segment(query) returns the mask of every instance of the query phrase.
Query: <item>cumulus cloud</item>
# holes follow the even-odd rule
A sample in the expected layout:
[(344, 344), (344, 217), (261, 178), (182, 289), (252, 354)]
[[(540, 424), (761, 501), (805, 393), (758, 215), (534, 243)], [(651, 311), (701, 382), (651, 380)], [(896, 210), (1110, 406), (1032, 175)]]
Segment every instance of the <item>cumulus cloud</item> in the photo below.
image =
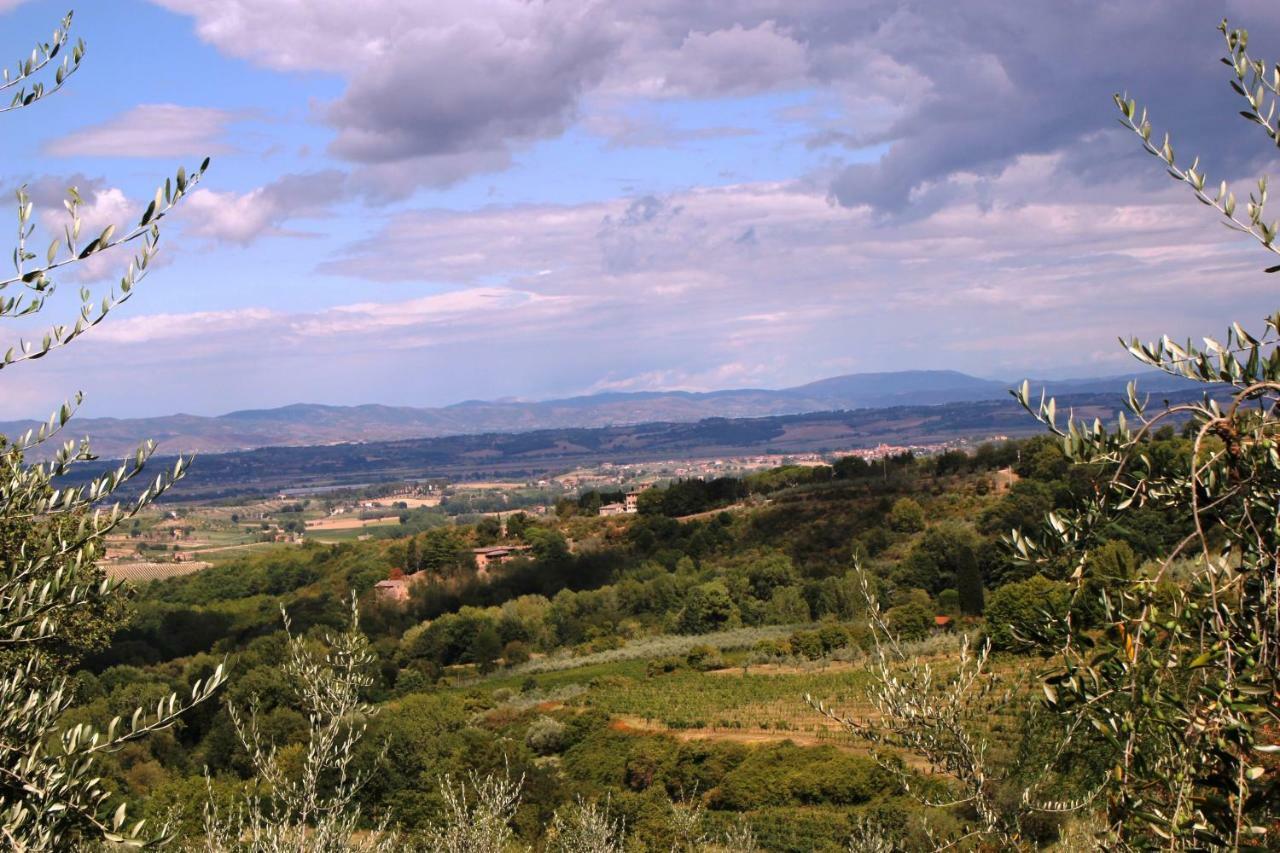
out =
[[(582, 115), (585, 95), (631, 98), (718, 98), (805, 86), (827, 103), (810, 125), (810, 141), (839, 153), (842, 147), (885, 152), (868, 163), (866, 156), (832, 174), (829, 187), (833, 201), (894, 215), (916, 205), (930, 210), (951, 202), (956, 177), (993, 178), (1023, 155), (1063, 153), (1063, 166), (1101, 182), (1125, 168), (1099, 148), (1098, 131), (1112, 126), (1106, 103), (1111, 92), (1130, 89), (1145, 96), (1161, 116), (1195, 116), (1179, 128), (1185, 149), (1217, 156), (1225, 169), (1236, 172), (1249, 166), (1247, 148), (1236, 139), (1221, 141), (1214, 120), (1232, 115), (1212, 52), (1218, 48), (1212, 28), (1224, 13), (1252, 25), (1261, 37), (1280, 37), (1273, 14), (1256, 0), (1203, 3), (1192, 0), (1135, 0), (1121, 4), (1065, 5), (876, 0), (732, 0), (707, 5), (664, 0), (443, 1), (426, 7), (414, 0), (317, 0), (302, 6), (290, 0), (153, 0), (195, 18), (200, 36), (231, 54), (274, 68), (335, 70), (331, 57), (342, 57), (347, 90), (318, 114), (336, 130), (332, 151), (371, 171), (364, 182), (373, 194), (391, 195), (415, 184), (444, 185), (471, 174), (505, 168), (517, 148), (561, 133)], [(386, 177), (397, 166), (399, 182)]]
[[(102, 178), (88, 177), (80, 172), (67, 176), (41, 175), (22, 183), (33, 204), (38, 231), (28, 244), (35, 247), (37, 256), (43, 258), (43, 250), (52, 239), (64, 240), (64, 228), (71, 222), (63, 203), (68, 199), (70, 188), (76, 188), (82, 201), (79, 211), (81, 222), (81, 246), (93, 239), (109, 225), (115, 225), (117, 234), (138, 218), (144, 206), (129, 198), (125, 192)], [(117, 276), (128, 264), (127, 249), (122, 248), (93, 256), (58, 272), (55, 277), (80, 282), (90, 282)], [(6, 190), (7, 195), (16, 190), (15, 186)]]
[(46, 153), (59, 157), (82, 156), (123, 157), (200, 157), (232, 150), (224, 138), (227, 126), (237, 119), (235, 113), (214, 108), (181, 106), (172, 104), (144, 104), (135, 107), (105, 122), (87, 127), (50, 141), (45, 146)]
[(245, 245), (265, 236), (299, 235), (283, 227), (291, 219), (324, 216), (332, 204), (340, 200), (346, 193), (346, 175), (334, 169), (317, 173), (286, 175), (269, 184), (244, 193), (226, 192), (200, 188), (190, 195), (179, 213), (189, 233), (223, 242)]
[[(1025, 155), (1061, 153), (1063, 170), (1101, 183), (1131, 170), (1134, 157), (1111, 157), (1114, 135), (1099, 132), (1115, 126), (1109, 94), (1129, 90), (1151, 106), (1156, 121), (1174, 122), (1181, 149), (1204, 153), (1231, 176), (1248, 167), (1256, 148), (1241, 134), (1225, 133), (1218, 122), (1229, 123), (1236, 112), (1213, 54), (1223, 48), (1212, 28), (1224, 13), (1239, 17), (1251, 3), (1204, 4), (1181, 0), (1174, 3), (1141, 2), (1076, 6), (1028, 4), (942, 4), (927, 8), (905, 5), (871, 21), (867, 32), (850, 34), (851, 42), (831, 46), (832, 62), (816, 61), (837, 89), (863, 99), (859, 77), (848, 78), (835, 60), (854, 48), (901, 69), (897, 75), (880, 79), (876, 88), (901, 106), (887, 121), (861, 130), (856, 105), (847, 116), (849, 146), (888, 145), (887, 152), (876, 161), (847, 166), (831, 183), (832, 197), (844, 206), (866, 205), (887, 213), (936, 208), (955, 197), (957, 179), (995, 177)], [(1262, 42), (1280, 35), (1270, 15), (1242, 21), (1258, 28)]]
[[(406, 212), (393, 217), (383, 230), (322, 266), (323, 271), (390, 282), (447, 281), (479, 287), (498, 278), (537, 293), (574, 298), (587, 314), (574, 322), (612, 337), (636, 329), (647, 357), (752, 364), (745, 352), (771, 353), (778, 377), (812, 362), (837, 361), (854, 349), (880, 369), (899, 363), (933, 367), (958, 358), (972, 369), (999, 363), (1013, 370), (1076, 359), (1079, 345), (1125, 365), (1113, 343), (1116, 333), (1149, 334), (1201, 326), (1211, 316), (1225, 325), (1237, 316), (1265, 315), (1268, 305), (1249, 283), (1258, 266), (1246, 243), (1204, 221), (1203, 212), (1174, 187), (1143, 195), (1134, 180), (1099, 188), (1083, 180), (1058, 180), (1064, 154), (1024, 156), (991, 181), (988, 195), (974, 191), (917, 220), (886, 228), (871, 209), (846, 210), (829, 203), (821, 189), (798, 184), (756, 184), (570, 206), (536, 205), (465, 212)], [(1022, 337), (1035, 327), (1070, 330), (1037, 346)], [(1202, 286), (1207, 277), (1227, 282), (1209, 298)], [(1131, 318), (1123, 326), (1098, 321), (1105, 315)], [(980, 358), (972, 346), (975, 339), (990, 342)], [(649, 366), (637, 373), (674, 368)]]
[(1271, 311), (1250, 247), (1213, 225), (1114, 124), (1108, 95), (1125, 88), (1146, 100), (1160, 129), (1168, 121), (1180, 148), (1228, 178), (1255, 170), (1260, 140), (1238, 120), (1214, 53), (1221, 48), (1213, 29), (1223, 12), (1255, 28), (1255, 44), (1280, 44), (1275, 16), (1257, 0), (1063, 5), (880, 0), (734, 0), (696, 5), (680, 0), (443, 0), (427, 8), (418, 0), (153, 0), (194, 18), (199, 35), (228, 54), (274, 69), (338, 73), (345, 89), (312, 113), (334, 132), (331, 153), (347, 161), (351, 175), (285, 179), (248, 192), (194, 193), (187, 227), (212, 239), (243, 243), (260, 234), (279, 234), (353, 192), (384, 200), (508, 167), (525, 147), (578, 125), (619, 145), (681, 145), (702, 133), (647, 120), (671, 99), (699, 100), (789, 91), (778, 122), (828, 160), (826, 170), (794, 181), (686, 189), (568, 205), (528, 204), (463, 211), (396, 209), (367, 239), (336, 251), (317, 271), (368, 280), (371, 288), (345, 306), (300, 314), (246, 312), (140, 322), (95, 346), (133, 348), (166, 323), (201, 332), (181, 356), (273, 371), (264, 386), (353, 387), (364, 399), (409, 399), (393, 392), (404, 382), (448, 400), (448, 387), (543, 395), (590, 387), (655, 387), (664, 383), (788, 384), (833, 371), (948, 365), (990, 375), (1130, 367), (1113, 342), (1116, 334), (1189, 333)]
[[(301, 7), (292, 2), (229, 0), (158, 0), (163, 6), (195, 16), (199, 34), (223, 50), (276, 68), (333, 70), (331, 57), (344, 56), (349, 75), (347, 89), (338, 99), (319, 108), (319, 117), (336, 130), (332, 153), (369, 168), (356, 179), (382, 196), (410, 191), (415, 183), (443, 186), (476, 172), (503, 168), (509, 161), (511, 147), (560, 134), (574, 118), (580, 95), (599, 80), (619, 38), (619, 26), (600, 2), (495, 0), (438, 3), (428, 8), (413, 0), (389, 0), (366, 4), (324, 0)], [(389, 180), (383, 165), (397, 166), (399, 180)]]
[(663, 97), (715, 97), (753, 94), (803, 82), (807, 79), (809, 62), (807, 46), (770, 19), (751, 25), (722, 21), (723, 28), (688, 32), (679, 43), (669, 43), (670, 36), (634, 41), (604, 88), (611, 93)]

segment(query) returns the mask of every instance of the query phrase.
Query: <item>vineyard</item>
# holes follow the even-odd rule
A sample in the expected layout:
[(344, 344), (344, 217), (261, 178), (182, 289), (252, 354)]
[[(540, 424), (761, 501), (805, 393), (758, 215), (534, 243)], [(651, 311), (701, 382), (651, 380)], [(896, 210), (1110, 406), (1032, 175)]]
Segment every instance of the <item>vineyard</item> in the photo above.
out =
[(838, 741), (852, 740), (852, 736), (807, 706), (803, 697), (808, 693), (837, 707), (853, 708), (862, 704), (867, 675), (845, 667), (824, 672), (773, 674), (760, 674), (729, 671), (704, 673), (685, 670), (642, 679), (620, 676), (600, 679), (584, 699), (584, 704), (647, 729), (688, 730), (750, 734), (777, 733), (809, 734)]
[[(863, 710), (867, 675), (861, 667), (840, 663), (781, 667), (755, 664), (742, 668), (750, 656), (747, 652), (725, 656), (737, 666), (705, 672), (682, 668), (660, 674), (650, 674), (652, 658), (622, 660), (539, 673), (536, 678), (541, 691), (562, 691), (571, 687), (586, 688), (564, 704), (602, 711), (629, 728), (653, 731), (704, 732), (757, 740), (803, 735), (839, 744), (853, 742), (853, 737), (805, 705), (806, 693), (849, 711)], [(523, 679), (509, 676), (489, 681), (486, 686), (514, 689)]]
[[(568, 661), (556, 661), (557, 666), (542, 668), (532, 665), (518, 669), (523, 679), (512, 673), (485, 682), (486, 686), (513, 691), (534, 676), (541, 699), (555, 699), (552, 705), (605, 712), (619, 730), (670, 734), (681, 739), (710, 739), (760, 743), (788, 740), (807, 746), (822, 744), (862, 751), (866, 744), (838, 723), (814, 711), (805, 701), (806, 694), (847, 716), (866, 719), (872, 711), (865, 693), (873, 678), (864, 661), (791, 661), (762, 663), (748, 650), (728, 651), (745, 636), (770, 629), (741, 629), (716, 635), (658, 637), (621, 649), (580, 658), (576, 668)], [(724, 652), (723, 667), (702, 672), (688, 667), (665, 668), (662, 664), (674, 659), (654, 652), (670, 654), (688, 650), (691, 641), (714, 637)], [(910, 653), (930, 660), (945, 674), (954, 660), (957, 637), (936, 637), (907, 646)], [(1023, 675), (1016, 660), (999, 660), (991, 668), (1007, 682)], [(1013, 724), (1005, 713), (994, 713), (989, 721), (993, 735)], [(916, 765), (919, 759), (903, 756), (909, 765)]]
[(102, 567), (110, 578), (136, 584), (190, 574), (208, 567), (212, 563), (190, 560), (185, 562), (152, 562), (146, 561), (114, 563), (104, 563)]

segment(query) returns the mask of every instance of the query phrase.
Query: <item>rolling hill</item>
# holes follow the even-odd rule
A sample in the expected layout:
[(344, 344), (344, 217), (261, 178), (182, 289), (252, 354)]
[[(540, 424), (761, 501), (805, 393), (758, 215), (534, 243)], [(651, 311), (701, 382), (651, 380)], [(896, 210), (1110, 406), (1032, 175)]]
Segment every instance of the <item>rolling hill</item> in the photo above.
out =
[[(612, 392), (539, 402), (474, 400), (436, 408), (376, 405), (342, 406), (298, 404), (269, 409), (245, 410), (212, 417), (182, 414), (136, 419), (86, 418), (73, 421), (70, 434), (91, 436), (98, 454), (113, 457), (128, 453), (147, 437), (156, 440), (164, 453), (218, 453), (276, 446), (305, 446), (555, 429), (625, 426), (646, 423), (691, 423), (710, 418), (753, 418), (821, 412), (911, 406), (929, 406), (1005, 399), (1013, 383), (983, 379), (948, 370), (848, 374), (786, 389), (738, 389), (707, 392)], [(1052, 394), (1119, 394), (1132, 376), (1050, 381), (1045, 384)], [(1187, 389), (1189, 382), (1151, 373), (1140, 378), (1141, 388), (1154, 393)], [(37, 425), (33, 421), (0, 422), (0, 433), (15, 435)]]

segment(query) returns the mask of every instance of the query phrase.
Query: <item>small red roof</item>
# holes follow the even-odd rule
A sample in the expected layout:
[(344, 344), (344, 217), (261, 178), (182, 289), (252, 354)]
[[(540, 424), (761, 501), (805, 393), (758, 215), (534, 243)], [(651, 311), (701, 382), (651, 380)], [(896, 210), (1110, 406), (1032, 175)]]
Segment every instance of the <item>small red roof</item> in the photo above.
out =
[(952, 622), (952, 617), (944, 615), (936, 615), (934, 621), (936, 626), (944, 626)]

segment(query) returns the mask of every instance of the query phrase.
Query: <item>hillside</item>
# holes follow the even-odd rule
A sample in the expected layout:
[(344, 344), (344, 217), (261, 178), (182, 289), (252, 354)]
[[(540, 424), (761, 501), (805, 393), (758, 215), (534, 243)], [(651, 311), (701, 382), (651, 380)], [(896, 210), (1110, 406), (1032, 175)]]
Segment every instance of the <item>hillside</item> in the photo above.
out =
[[(560, 471), (607, 462), (622, 464), (668, 459), (704, 459), (762, 454), (828, 453), (880, 446), (936, 446), (959, 440), (984, 440), (993, 436), (1023, 436), (1038, 433), (1039, 427), (1013, 400), (999, 400), (853, 410), (755, 418), (710, 418), (694, 422), (668, 422), (594, 428), (567, 428), (313, 446), (286, 446), (199, 456), (174, 498), (185, 501), (276, 492), (284, 490), (442, 477), (456, 479), (495, 477), (535, 479)], [(1073, 409), (1077, 417), (1110, 421), (1123, 403), (1119, 394), (1071, 394), (1057, 398), (1062, 409)]]
[[(347, 406), (296, 404), (278, 408), (238, 411), (215, 417), (182, 414), (144, 419), (86, 418), (73, 422), (74, 433), (93, 436), (95, 451), (108, 457), (129, 453), (143, 440), (154, 439), (166, 453), (215, 453), (275, 446), (310, 446), (359, 441), (382, 441), (501, 432), (620, 426), (658, 422), (685, 423), (711, 418), (754, 418), (818, 412), (1004, 400), (1013, 382), (986, 380), (947, 370), (850, 374), (780, 390), (741, 389), (706, 392), (677, 391), (597, 394), (542, 402), (502, 401), (467, 401), (440, 408), (373, 405)], [(1055, 394), (1122, 393), (1131, 376), (1039, 382)], [(1158, 374), (1142, 375), (1141, 386), (1149, 392), (1175, 391), (1187, 387), (1184, 381)], [(15, 435), (38, 425), (32, 421), (0, 422), (0, 433)]]
[[(599, 517), (591, 493), (562, 499), (547, 516), (445, 524), (391, 539), (278, 547), (140, 589), (134, 614), (81, 676), (89, 719), (103, 718), (134, 695), (179, 688), (223, 659), (231, 669), (230, 701), (239, 705), (255, 699), (281, 742), (297, 744), (301, 734), (280, 667), (281, 605), (298, 633), (345, 624), (349, 592), (360, 595), (362, 624), (378, 656), (369, 696), (381, 708), (360, 751), (361, 767), (373, 767), (381, 744), (391, 748), (361, 800), (374, 811), (394, 806), (402, 829), (421, 832), (441, 813), (435, 793), (439, 773), (511, 773), (526, 785), (513, 830), (530, 845), (543, 842), (551, 812), (586, 791), (607, 800), (640, 849), (660, 849), (680, 808), (698, 807), (712, 832), (746, 822), (766, 850), (843, 851), (861, 819), (885, 820), (904, 850), (931, 850), (922, 822), (958, 829), (957, 815), (913, 803), (900, 778), (869, 758), (868, 742), (805, 705), (808, 694), (845, 711), (866, 713), (872, 633), (852, 555), (858, 554), (899, 637), (946, 672), (958, 658), (959, 634), (937, 628), (940, 614), (1000, 644), (994, 670), (1030, 706), (1038, 657), (1022, 655), (999, 629), (1024, 631), (1065, 595), (1066, 584), (1033, 578), (999, 543), (1005, 529), (1071, 504), (1091, 483), (1072, 471), (1056, 442), (1040, 438), (921, 459), (897, 455), (883, 466), (848, 457), (829, 467), (771, 469), (738, 480), (686, 481), (651, 491), (634, 517)], [(206, 768), (225, 786), (239, 778), (241, 763), (225, 711), (192, 719), (174, 745), (135, 750), (107, 767), (111, 779), (150, 816), (172, 807), (186, 828), (200, 819), (187, 801)], [(1071, 796), (1085, 790), (1101, 769), (1087, 749), (1052, 756), (1052, 730), (1016, 726), (1021, 704), (977, 727), (995, 736), (991, 757), (1011, 780), (1031, 772)], [(1187, 519), (1148, 513), (1139, 533), (1125, 530), (1109, 550), (1127, 565), (1159, 553), (1185, 533)], [(472, 549), (502, 541), (528, 546), (524, 556), (481, 575)], [(384, 598), (373, 584), (404, 572), (410, 593), (401, 601)], [(934, 777), (917, 755), (900, 753), (913, 785)], [(1169, 432), (1158, 437), (1162, 458), (1176, 460), (1186, 444)], [(1064, 823), (1056, 818), (1035, 826), (1037, 844), (1053, 843)]]

